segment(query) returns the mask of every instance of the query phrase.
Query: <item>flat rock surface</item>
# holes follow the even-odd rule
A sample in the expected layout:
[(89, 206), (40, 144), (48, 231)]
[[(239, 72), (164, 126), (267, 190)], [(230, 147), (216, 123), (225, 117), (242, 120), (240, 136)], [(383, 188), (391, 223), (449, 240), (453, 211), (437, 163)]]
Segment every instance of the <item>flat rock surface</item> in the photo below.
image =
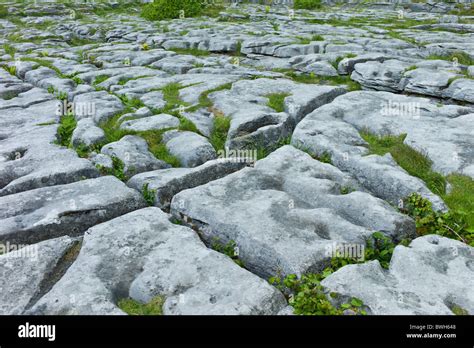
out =
[(79, 181), (71, 184), (42, 188), (6, 196), (0, 198), (0, 205), (2, 209), (0, 213), (1, 226), (0, 231), (0, 241), (4, 242), (9, 241), (13, 243), (31, 243), (63, 235), (78, 235), (85, 231), (88, 227), (144, 206), (143, 198), (135, 191), (131, 189), (114, 177), (108, 176), (102, 178)]
[[(0, 243), (23, 247), (18, 252), (38, 249), (41, 259), (15, 258), (16, 250), (0, 256), (1, 314), (124, 314), (117, 302), (126, 297), (145, 304), (157, 295), (165, 297), (164, 314), (295, 314), (288, 298), (267, 281), (272, 276), (321, 272), (334, 256), (327, 249), (336, 245), (364, 246), (374, 232), (380, 232), (397, 244), (407, 237), (413, 240), (409, 248), (397, 246), (388, 271), (374, 261), (343, 267), (324, 282), (345, 297), (361, 297), (370, 314), (451, 314), (457, 306), (474, 314), (470, 292), (472, 273), (469, 246), (440, 237), (437, 244), (417, 228), (403, 202), (415, 192), (430, 201), (433, 209), (444, 213), (454, 209), (469, 220), (469, 199), (455, 178), (469, 184), (474, 177), (474, 23), (470, 4), (458, 2), (323, 1), (320, 10), (297, 9), (278, 0), (264, 6), (253, 0), (215, 8), (217, 1), (209, 1), (204, 11), (210, 15), (160, 21), (148, 20), (141, 16), (144, 3), (87, 1), (80, 4), (38, 3), (10, 0), (0, 12)], [(397, 145), (413, 156), (375, 151), (369, 137), (395, 135), (404, 142)], [(446, 190), (435, 187), (429, 179), (446, 178)]]
[(335, 292), (346, 298), (355, 297), (360, 298), (373, 314), (380, 315), (392, 314), (397, 315), (451, 315), (453, 307), (457, 306), (466, 309), (470, 314), (474, 309), (474, 297), (471, 290), (474, 279), (474, 248), (470, 247), (463, 243), (439, 236), (431, 235), (415, 239), (408, 247), (396, 246), (388, 270), (384, 270), (377, 261), (372, 261), (359, 265), (350, 265), (341, 269), (328, 277), (321, 283), (330, 291)]
[(81, 251), (76, 261), (49, 293), (38, 301), (29, 313), (36, 314), (124, 314), (116, 305), (117, 299), (130, 297), (140, 302), (149, 302), (153, 297), (161, 295), (166, 297), (163, 310), (164, 314), (275, 314), (284, 307), (286, 302), (282, 294), (263, 280), (236, 265), (230, 258), (207, 248), (191, 229), (170, 223), (167, 215), (157, 208), (147, 208), (130, 213), (106, 223), (95, 226), (86, 233)]
[(414, 222), (410, 219), (394, 210), (389, 204), (366, 193), (356, 191), (346, 195), (340, 193), (342, 187), (355, 185), (350, 178), (333, 166), (314, 160), (307, 154), (290, 146), (286, 146), (277, 150), (265, 159), (256, 163), (255, 168), (247, 168), (223, 178), (195, 188), (178, 193), (172, 200), (171, 211), (174, 216), (184, 219), (197, 228), (204, 239), (209, 243), (216, 239), (225, 243), (230, 240), (235, 241), (240, 251), (240, 256), (246, 266), (255, 273), (265, 277), (281, 274), (298, 274), (323, 268), (328, 259), (325, 255), (326, 245), (336, 242), (363, 243), (375, 231), (382, 231), (388, 235), (399, 238), (414, 233)]

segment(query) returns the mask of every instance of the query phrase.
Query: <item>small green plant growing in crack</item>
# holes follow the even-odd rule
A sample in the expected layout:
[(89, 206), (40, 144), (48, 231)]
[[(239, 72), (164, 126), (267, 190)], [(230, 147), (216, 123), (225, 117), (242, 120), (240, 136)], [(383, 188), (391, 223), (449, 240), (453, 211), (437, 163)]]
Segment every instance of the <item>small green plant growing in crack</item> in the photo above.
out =
[(112, 164), (112, 168), (108, 168), (100, 165), (97, 165), (97, 167), (103, 175), (112, 175), (116, 177), (120, 180), (122, 181), (126, 181), (128, 179), (124, 172), (124, 168), (125, 166), (123, 162), (119, 158), (115, 156), (111, 156)]
[(153, 206), (155, 204), (156, 194), (156, 189), (149, 189), (149, 183), (147, 183), (143, 185), (142, 190), (142, 194), (145, 200), (149, 206)]
[(239, 250), (235, 241), (231, 240), (227, 243), (226, 244), (222, 244), (219, 239), (218, 237), (214, 238), (211, 244), (211, 248), (230, 257), (235, 263), (241, 267), (244, 267), (243, 261), (239, 259)]
[(457, 305), (453, 305), (455, 306), (452, 306), (451, 311), (456, 315), (460, 315), (464, 316), (465, 315), (469, 315), (469, 312), (465, 309)]
[(345, 195), (350, 193), (354, 191), (354, 189), (348, 186), (342, 186), (340, 189), (340, 193), (343, 195)]
[(450, 238), (459, 240), (472, 246), (474, 246), (474, 230), (469, 230), (463, 215), (452, 213), (451, 211), (447, 212), (433, 211), (431, 202), (417, 193), (414, 193), (405, 199), (402, 211), (415, 219), (417, 234), (421, 236), (429, 234), (436, 234)]
[(321, 162), (329, 164), (332, 164), (332, 158), (331, 153), (325, 151), (318, 155), (313, 155), (313, 158)]
[(220, 116), (216, 116), (214, 119), (213, 129), (211, 135), (209, 139), (211, 143), (216, 151), (225, 150), (225, 143), (227, 139), (227, 135), (230, 128), (230, 124), (231, 120), (230, 117)]
[(333, 304), (330, 298), (335, 299), (338, 297), (336, 293), (330, 293), (329, 298), (320, 282), (328, 275), (316, 274), (305, 274), (298, 278), (295, 274), (291, 274), (283, 278), (277, 276), (269, 278), (269, 282), (287, 295), (289, 304), (294, 308), (294, 313), (298, 315), (342, 315), (345, 310), (352, 310), (355, 314), (366, 315), (363, 302), (359, 299), (354, 297), (350, 299), (349, 303), (344, 303), (339, 306)]
[(16, 52), (16, 50), (14, 46), (7, 44), (5, 44), (4, 43), (3, 48), (6, 54), (11, 55), (9, 56), (14, 57)]
[(144, 304), (129, 298), (119, 300), (117, 306), (124, 312), (130, 315), (163, 315), (163, 305), (166, 299), (162, 296), (156, 296), (148, 303)]
[(288, 93), (272, 93), (265, 96), (268, 98), (267, 106), (271, 108), (277, 112), (285, 112), (284, 103), (286, 97), (290, 96), (290, 94)]
[(108, 78), (109, 80), (109, 76), (107, 75), (99, 75), (95, 77), (93, 84), (94, 86), (98, 85), (103, 82), (107, 80)]
[(254, 145), (247, 146), (248, 151), (249, 150), (256, 150), (257, 154), (257, 161), (266, 157), (271, 153), (283, 146), (288, 145), (291, 143), (291, 135), (289, 136), (283, 137), (279, 139), (276, 143), (271, 146), (266, 146), (260, 143), (258, 143)]
[(56, 136), (57, 140), (56, 143), (59, 145), (69, 147), (74, 129), (76, 128), (77, 122), (73, 114), (68, 114), (61, 117), (59, 123)]
[(389, 152), (396, 162), (411, 175), (419, 178), (423, 180), (431, 191), (439, 195), (444, 194), (446, 189), (446, 180), (441, 174), (437, 173), (432, 170), (432, 162), (425, 153), (420, 152), (405, 144), (406, 134), (396, 135), (375, 135), (366, 130), (360, 132), (361, 137), (368, 143), (368, 147), (371, 154), (384, 155)]
[(320, 0), (294, 0), (294, 8), (297, 9), (305, 9), (310, 10), (321, 9), (322, 7), (322, 1)]

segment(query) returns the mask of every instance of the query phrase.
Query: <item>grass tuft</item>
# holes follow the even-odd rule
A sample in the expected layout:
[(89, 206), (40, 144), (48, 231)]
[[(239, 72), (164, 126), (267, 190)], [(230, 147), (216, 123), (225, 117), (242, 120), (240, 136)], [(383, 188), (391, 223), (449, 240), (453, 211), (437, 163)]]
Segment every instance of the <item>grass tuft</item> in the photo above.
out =
[(267, 106), (273, 109), (277, 112), (284, 112), (284, 101), (286, 97), (290, 96), (290, 94), (286, 93), (272, 93), (265, 96), (269, 99), (268, 100)]
[(122, 299), (118, 302), (118, 306), (121, 310), (130, 315), (162, 315), (163, 313), (162, 307), (165, 301), (164, 297), (158, 296), (152, 299), (149, 303), (143, 304), (139, 302), (132, 299)]

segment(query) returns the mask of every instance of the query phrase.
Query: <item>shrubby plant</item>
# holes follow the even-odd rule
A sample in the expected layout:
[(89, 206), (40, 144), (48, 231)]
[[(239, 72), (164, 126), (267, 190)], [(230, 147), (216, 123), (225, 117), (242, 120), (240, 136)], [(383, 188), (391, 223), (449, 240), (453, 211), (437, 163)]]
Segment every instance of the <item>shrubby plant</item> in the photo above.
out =
[(141, 15), (145, 18), (149, 20), (159, 20), (180, 18), (180, 15), (187, 17), (194, 17), (199, 15), (202, 13), (203, 7), (202, 2), (198, 0), (155, 0), (154, 2), (146, 5), (143, 8)]
[(294, 8), (297, 9), (306, 9), (310, 10), (323, 8), (322, 7), (322, 5), (321, 0), (294, 0)]
[(8, 10), (5, 6), (1, 5), (0, 6), (0, 18), (5, 18), (8, 14)]
[(414, 193), (405, 200), (403, 211), (414, 218), (416, 223), (417, 234), (421, 236), (429, 234), (436, 234), (462, 241), (474, 247), (474, 232), (466, 229), (467, 225), (463, 218), (463, 216), (452, 212), (440, 212), (432, 210), (432, 203), (417, 193)]

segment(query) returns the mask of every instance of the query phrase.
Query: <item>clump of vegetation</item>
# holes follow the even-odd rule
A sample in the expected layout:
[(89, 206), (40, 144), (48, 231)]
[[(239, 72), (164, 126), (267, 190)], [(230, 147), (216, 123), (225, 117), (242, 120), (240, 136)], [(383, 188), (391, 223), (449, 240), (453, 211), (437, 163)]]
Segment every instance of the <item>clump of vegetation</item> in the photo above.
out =
[(107, 80), (108, 78), (109, 80), (109, 76), (107, 75), (99, 75), (95, 77), (93, 84), (95, 86)]
[(350, 54), (345, 54), (347, 55), (337, 57), (336, 60), (332, 63), (333, 67), (337, 70), (339, 66), (339, 64), (343, 59), (348, 58), (353, 58), (357, 57), (357, 55), (352, 53), (348, 53)]
[(456, 315), (469, 315), (469, 312), (465, 309), (457, 305), (454, 305), (451, 309), (452, 312)]
[(306, 9), (310, 10), (321, 9), (322, 7), (322, 5), (321, 0), (294, 0), (294, 8), (297, 9)]
[(220, 91), (224, 90), (228, 90), (232, 88), (232, 83), (228, 83), (217, 87), (213, 89), (208, 90), (202, 93), (199, 97), (199, 107), (205, 107), (210, 108), (213, 104), (212, 102), (209, 98), (209, 94)]
[(202, 13), (204, 7), (201, 1), (197, 0), (155, 0), (155, 1), (144, 6), (141, 13), (142, 17), (149, 20), (155, 20), (174, 19), (179, 18), (184, 16), (186, 18), (198, 16)]
[(3, 47), (4, 50), (6, 54), (10, 55), (10, 56), (14, 57), (14, 56), (16, 52), (16, 51), (15, 47), (12, 46), (8, 44), (4, 44)]
[(179, 159), (169, 153), (164, 143), (162, 143), (162, 134), (167, 130), (149, 130), (151, 131), (132, 132), (132, 134), (137, 135), (143, 138), (148, 144), (149, 150), (156, 158), (164, 161), (174, 167), (180, 167), (180, 163)]
[(173, 48), (171, 50), (178, 54), (187, 55), (191, 55), (199, 57), (200, 56), (209, 56), (210, 54), (210, 52), (208, 51), (196, 49), (187, 49)]
[(458, 174), (451, 174), (447, 176), (447, 180), (451, 187), (450, 192), (442, 196), (443, 200), (451, 210), (451, 213), (457, 221), (461, 221), (465, 226), (465, 234), (471, 236), (467, 238), (474, 241), (474, 180), (470, 177)]
[(73, 114), (68, 114), (61, 117), (60, 120), (56, 136), (58, 145), (69, 147), (71, 142), (72, 135), (75, 128), (76, 128), (77, 122)]
[(5, 6), (1, 5), (0, 6), (0, 18), (4, 18), (7, 17), (8, 13), (8, 9)]
[(235, 263), (241, 267), (245, 267), (244, 266), (243, 262), (239, 259), (239, 255), (238, 248), (236, 242), (232, 240), (230, 241), (226, 244), (222, 244), (217, 237), (212, 241), (211, 246), (211, 248), (230, 257)]
[(97, 166), (103, 175), (112, 175), (118, 178), (118, 179), (122, 181), (125, 181), (129, 178), (125, 175), (124, 170), (125, 165), (118, 157), (114, 156), (111, 157), (112, 161), (112, 168), (109, 168), (101, 166)]
[(291, 136), (287, 136), (278, 140), (276, 143), (271, 146), (266, 146), (259, 144), (255, 145), (257, 146), (250, 147), (250, 150), (255, 149), (257, 150), (257, 161), (266, 157), (277, 149), (283, 146), (288, 145), (291, 143)]
[[(289, 304), (294, 308), (294, 313), (300, 315), (342, 315), (345, 309), (349, 309), (356, 313), (363, 315), (367, 314), (363, 307), (363, 302), (357, 298), (352, 298), (349, 303), (344, 303), (339, 306), (334, 305), (325, 293), (324, 289), (320, 283), (326, 277), (320, 274), (310, 274), (302, 275), (299, 279), (294, 273), (282, 279), (275, 277), (270, 278), (269, 282), (281, 290), (285, 294), (290, 293), (288, 300)], [(331, 292), (330, 297), (337, 298), (337, 294)]]
[[(438, 212), (433, 210), (431, 202), (415, 192), (406, 199), (402, 211), (415, 218), (418, 235), (437, 234), (462, 241), (470, 245), (474, 245), (474, 199), (474, 180), (468, 176), (457, 174), (451, 174), (446, 177), (432, 170), (432, 162), (427, 155), (403, 143), (407, 134), (378, 136), (366, 131), (362, 131), (361, 136), (369, 145), (370, 153), (381, 155), (390, 153), (396, 162), (411, 175), (422, 179), (430, 190), (441, 197), (449, 208), (449, 212)], [(447, 192), (447, 183), (451, 184), (451, 190)]]
[(230, 128), (231, 119), (229, 117), (221, 116), (216, 116), (214, 119), (214, 123), (210, 138), (209, 137), (210, 142), (213, 146), (216, 151), (223, 150), (225, 149), (225, 143), (227, 139), (227, 135)]
[[(342, 314), (344, 310), (349, 309), (358, 314), (366, 314), (361, 300), (353, 297), (348, 303), (344, 303), (339, 306), (334, 305), (332, 301), (328, 298), (320, 282), (344, 266), (351, 264), (356, 264), (374, 260), (378, 260), (382, 268), (388, 269), (392, 255), (396, 245), (391, 239), (380, 232), (375, 232), (366, 244), (363, 257), (356, 258), (340, 257), (335, 257), (331, 259), (330, 263), (322, 272), (318, 273), (305, 274), (300, 278), (293, 274), (291, 274), (283, 278), (279, 276), (271, 277), (268, 281), (278, 288), (285, 294), (290, 293), (289, 300), (290, 305), (293, 306), (296, 314), (311, 315), (338, 315)], [(405, 239), (398, 244), (407, 246), (411, 240)], [(330, 297), (334, 299), (337, 298), (337, 294), (331, 293)]]
[(369, 145), (369, 151), (373, 154), (383, 155), (389, 152), (396, 162), (411, 175), (422, 179), (430, 190), (436, 194), (441, 195), (445, 193), (446, 189), (446, 179), (440, 174), (431, 170), (432, 162), (425, 153), (420, 152), (405, 144), (404, 141), (407, 135), (406, 134), (396, 135), (386, 135), (378, 136), (365, 130), (360, 132), (361, 136)]
[(165, 110), (163, 111), (168, 111), (178, 107), (178, 106), (182, 104), (180, 97), (179, 90), (184, 87), (180, 85), (182, 84), (176, 83), (170, 83), (168, 84), (162, 88), (163, 97), (167, 104), (166, 103)]
[[(429, 234), (436, 234), (461, 241), (474, 247), (474, 231), (471, 226), (470, 230), (467, 229), (467, 224), (463, 215), (450, 212), (440, 212), (432, 210), (432, 205), (430, 201), (422, 197), (417, 193), (412, 193), (404, 202), (404, 206), (402, 211), (415, 219), (417, 234), (421, 236)], [(472, 209), (469, 213), (472, 214)]]
[(340, 194), (345, 195), (350, 193), (354, 191), (355, 190), (348, 186), (344, 186), (340, 188)]
[(113, 142), (119, 141), (124, 135), (136, 135), (142, 137), (147, 143), (150, 151), (156, 158), (164, 161), (175, 167), (179, 167), (180, 163), (179, 159), (169, 153), (166, 147), (162, 142), (162, 134), (169, 129), (142, 131), (136, 131), (121, 129), (118, 120), (123, 114), (131, 112), (133, 109), (128, 105), (123, 112), (119, 113), (98, 125), (104, 130), (105, 136), (105, 141), (102, 145)]
[(284, 112), (285, 108), (284, 109), (284, 104), (285, 98), (289, 96), (291, 94), (285, 93), (272, 93), (265, 96), (269, 99), (268, 100), (267, 106), (271, 108), (277, 112)]
[(315, 84), (338, 85), (346, 85), (349, 91), (354, 91), (362, 89), (358, 82), (351, 80), (349, 76), (336, 76), (332, 77), (328, 76), (318, 76), (313, 73), (307, 74), (300, 74), (293, 71), (284, 71), (287, 77), (291, 78), (293, 81), (301, 83), (310, 84)]
[(149, 184), (147, 183), (143, 185), (142, 190), (142, 194), (145, 200), (149, 206), (153, 206), (155, 202), (156, 196), (155, 197), (156, 191), (156, 189), (149, 189)]
[(180, 123), (178, 129), (181, 131), (189, 131), (197, 133), (199, 133), (199, 131), (194, 123), (190, 120), (182, 116), (180, 116), (179, 119)]
[(474, 65), (474, 59), (470, 57), (467, 53), (460, 51), (445, 55), (431, 55), (427, 57), (426, 58), (426, 59), (433, 60), (447, 60), (452, 62), (456, 62), (460, 64), (468, 66), (470, 65)]
[(125, 299), (121, 299), (118, 303), (118, 306), (121, 310), (130, 315), (162, 315), (163, 313), (162, 307), (165, 301), (165, 298), (161, 296), (157, 296), (152, 299), (149, 303), (143, 304), (139, 302), (129, 298)]
[(313, 155), (312, 157), (317, 160), (324, 163), (332, 164), (332, 157), (330, 153), (326, 151), (319, 155)]

